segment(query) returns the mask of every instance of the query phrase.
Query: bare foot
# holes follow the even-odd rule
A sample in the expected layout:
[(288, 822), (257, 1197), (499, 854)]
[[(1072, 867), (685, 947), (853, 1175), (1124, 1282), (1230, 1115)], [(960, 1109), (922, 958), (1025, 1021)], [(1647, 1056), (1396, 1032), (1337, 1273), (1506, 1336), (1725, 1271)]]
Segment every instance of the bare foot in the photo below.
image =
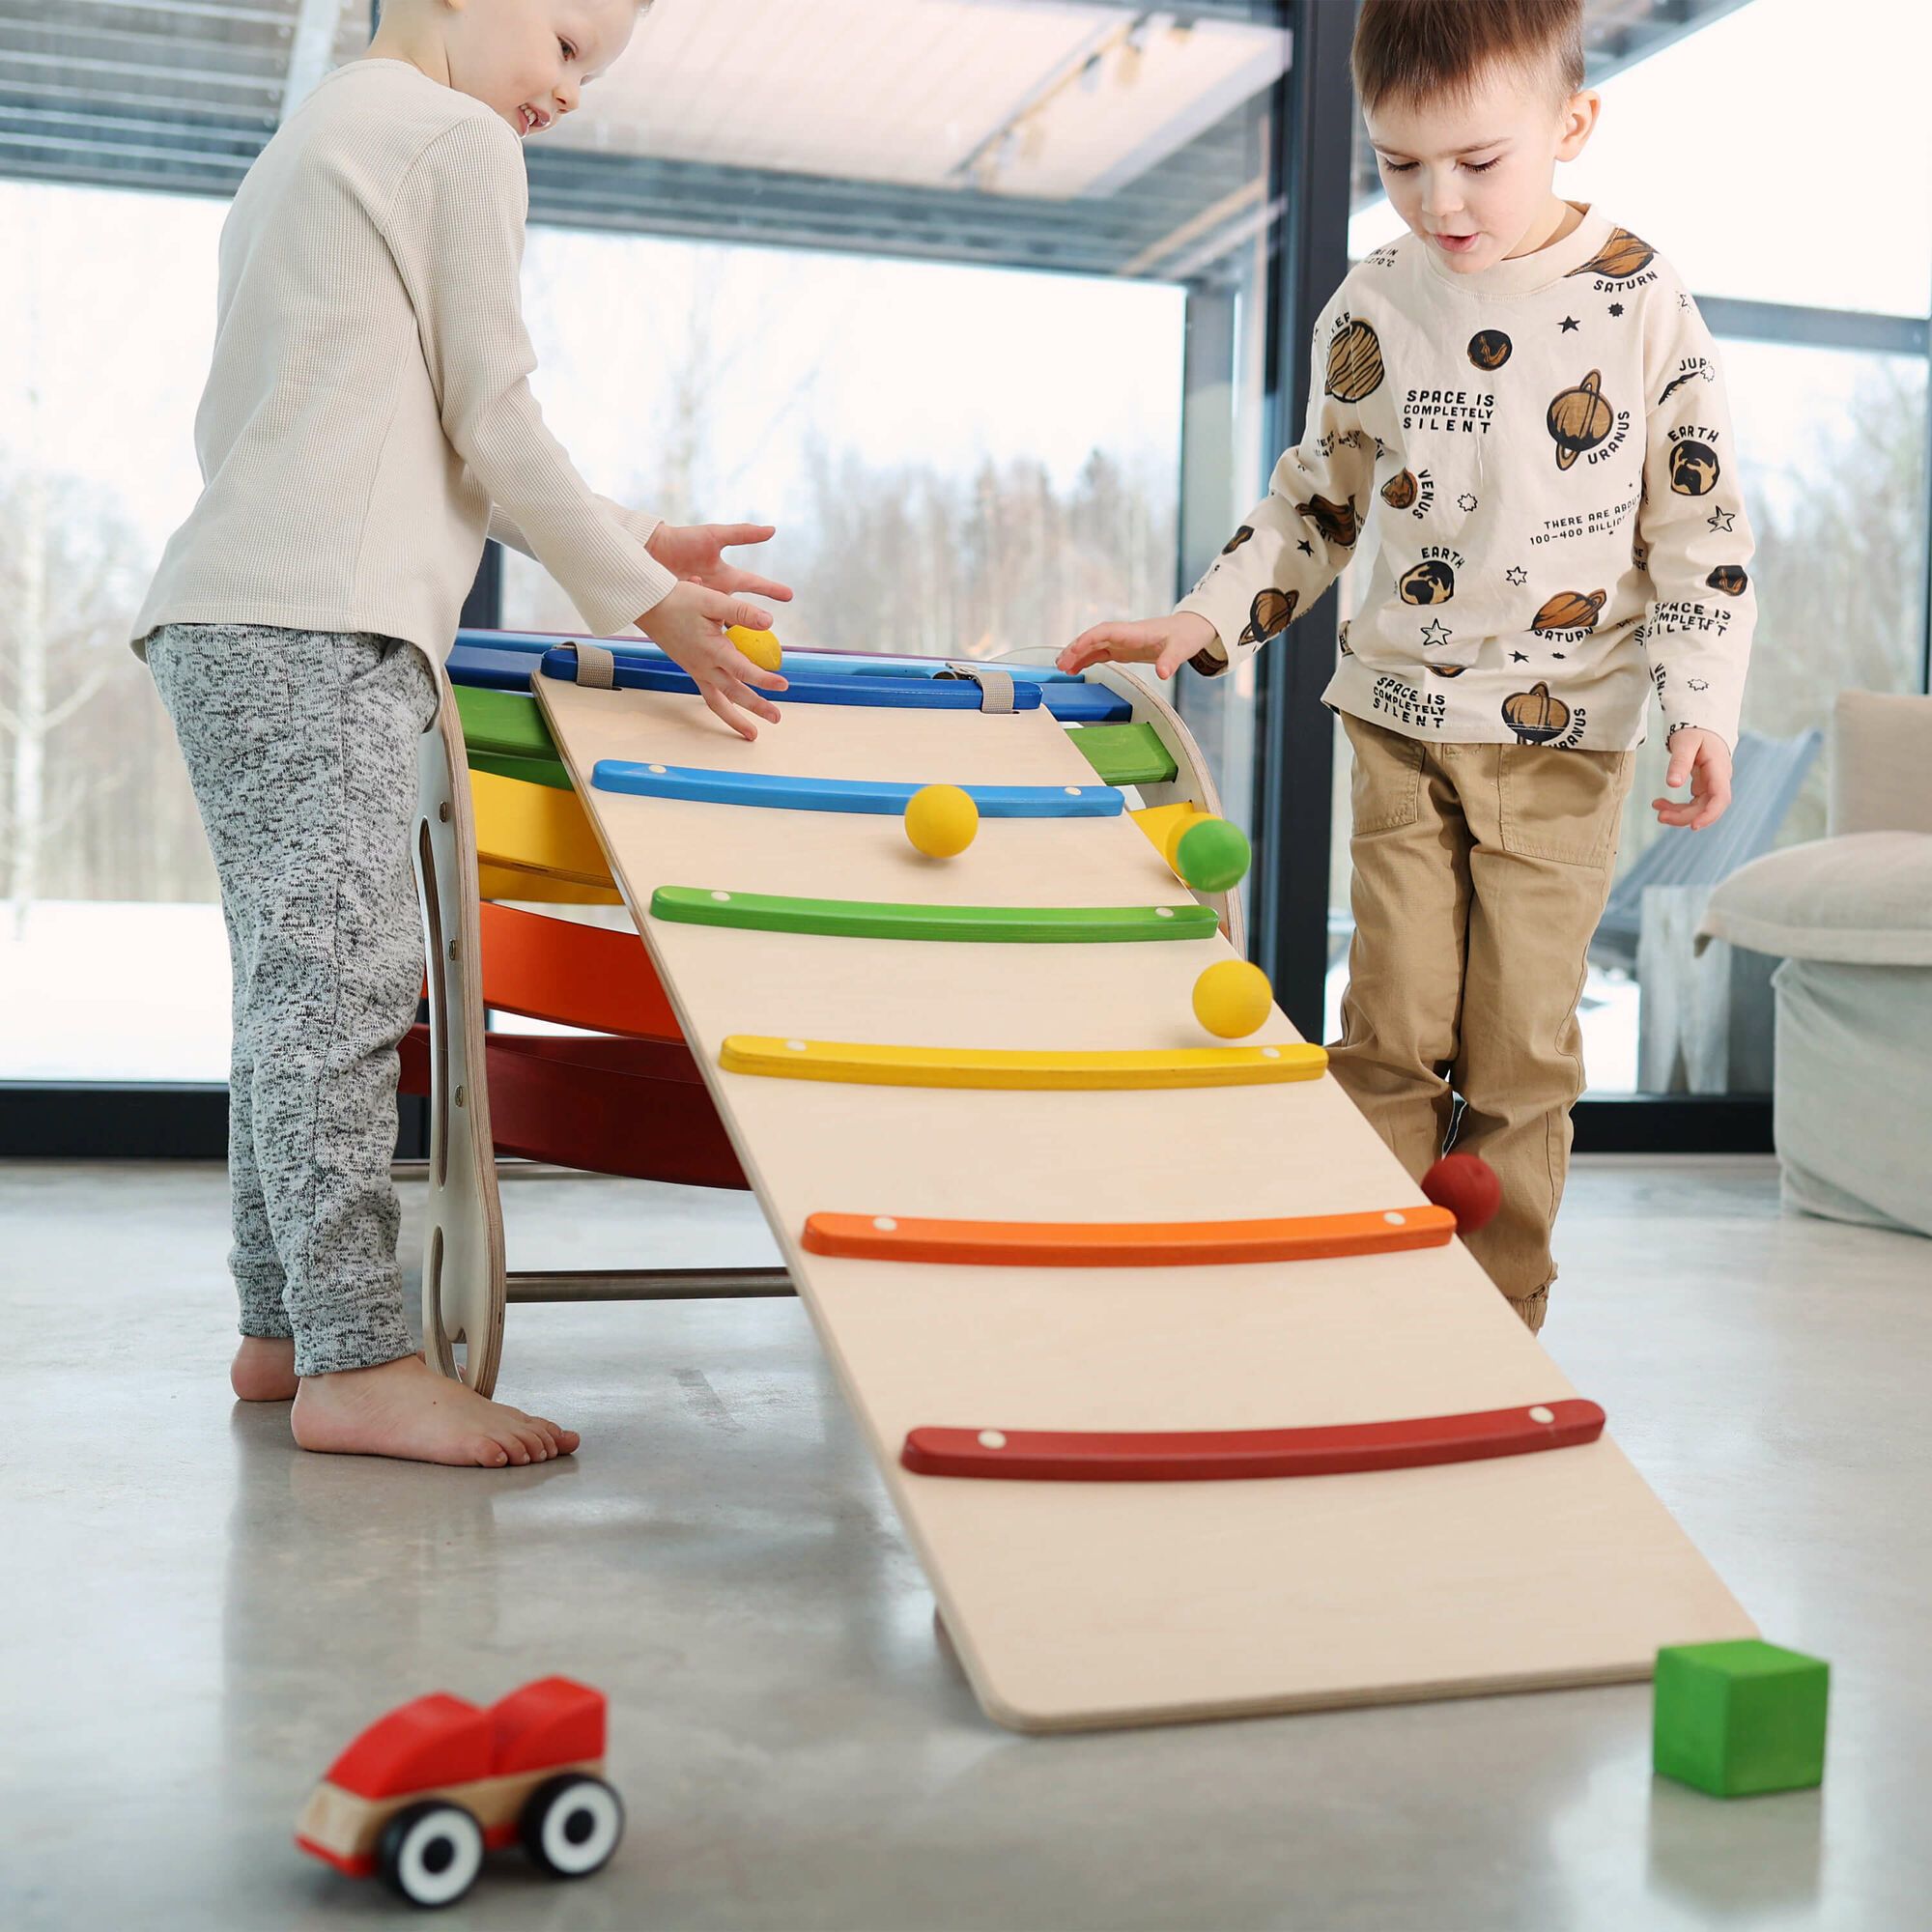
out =
[(231, 1385), (236, 1396), (245, 1402), (287, 1402), (296, 1396), (298, 1384), (294, 1366), (295, 1345), (292, 1338), (263, 1338), (243, 1336), (231, 1365)]
[(375, 1367), (302, 1378), (293, 1406), (292, 1431), (299, 1447), (318, 1452), (374, 1455), (456, 1465), (521, 1465), (573, 1453), (581, 1440), (578, 1433), (490, 1400), (430, 1369), (419, 1356), (412, 1355)]

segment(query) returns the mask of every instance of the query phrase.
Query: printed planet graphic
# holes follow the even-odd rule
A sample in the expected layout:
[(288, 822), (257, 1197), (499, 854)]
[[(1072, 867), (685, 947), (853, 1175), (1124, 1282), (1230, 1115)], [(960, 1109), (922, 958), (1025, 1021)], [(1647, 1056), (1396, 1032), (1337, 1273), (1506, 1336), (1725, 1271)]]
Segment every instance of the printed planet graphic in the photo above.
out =
[(1641, 273), (1655, 258), (1655, 250), (1628, 230), (1619, 227), (1613, 230), (1602, 250), (1589, 261), (1570, 271), (1568, 278), (1589, 275), (1600, 275), (1608, 279), (1623, 280)]
[(1572, 591), (1559, 592), (1545, 603), (1536, 614), (1531, 627), (1534, 632), (1543, 633), (1578, 629), (1593, 630), (1606, 598), (1605, 590), (1599, 589), (1587, 594)]
[(1569, 725), (1571, 714), (1568, 705), (1551, 694), (1547, 683), (1539, 681), (1529, 691), (1513, 694), (1501, 704), (1501, 714), (1521, 743), (1537, 745), (1546, 744), (1559, 736)]
[(1577, 385), (1558, 392), (1548, 409), (1547, 427), (1556, 445), (1556, 459), (1559, 469), (1571, 469), (1579, 455), (1603, 442), (1614, 426), (1615, 415), (1610, 404), (1601, 393), (1602, 372), (1592, 369)]
[(1238, 641), (1241, 645), (1262, 643), (1284, 630), (1292, 619), (1298, 601), (1298, 592), (1268, 588), (1257, 594), (1251, 606), (1249, 622), (1240, 635)]
[(1254, 533), (1251, 526), (1241, 526), (1222, 548), (1221, 554), (1227, 556), (1252, 538)]
[(1330, 343), (1324, 385), (1326, 392), (1345, 402), (1358, 402), (1375, 391), (1383, 381), (1384, 369), (1378, 337), (1372, 326), (1358, 318), (1337, 333)]
[(1709, 587), (1728, 596), (1741, 596), (1748, 586), (1748, 576), (1743, 567), (1735, 565), (1721, 565), (1714, 569), (1706, 581)]
[(1492, 371), (1501, 367), (1510, 357), (1513, 348), (1510, 337), (1501, 330), (1486, 329), (1473, 335), (1467, 346), (1469, 360), (1479, 369)]
[(1418, 564), (1404, 573), (1397, 585), (1402, 599), (1412, 605), (1425, 606), (1445, 602), (1454, 595), (1455, 576), (1449, 564), (1440, 560), (1430, 560)]
[(1425, 668), (1435, 676), (1445, 678), (1453, 678), (1461, 675), (1467, 667), (1462, 666), (1444, 666), (1432, 663)]
[(1406, 510), (1412, 506), (1417, 497), (1417, 480), (1413, 472), (1405, 469), (1382, 486), (1380, 494), (1385, 503), (1396, 510)]
[(1721, 471), (1715, 450), (1702, 441), (1687, 440), (1675, 443), (1670, 450), (1669, 472), (1672, 492), (1692, 497), (1701, 497), (1714, 488)]
[(1345, 503), (1337, 504), (1317, 494), (1308, 501), (1294, 505), (1297, 514), (1310, 518), (1323, 538), (1346, 548), (1354, 546), (1359, 533), (1357, 510), (1352, 497)]

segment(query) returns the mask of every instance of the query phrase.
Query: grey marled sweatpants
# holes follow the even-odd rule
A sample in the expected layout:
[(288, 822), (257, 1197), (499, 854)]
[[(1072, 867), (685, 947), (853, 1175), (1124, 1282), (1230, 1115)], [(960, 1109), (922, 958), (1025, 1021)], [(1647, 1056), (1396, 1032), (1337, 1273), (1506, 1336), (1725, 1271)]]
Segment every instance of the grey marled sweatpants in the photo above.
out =
[(374, 1366), (411, 1353), (396, 1250), (400, 1212), (389, 1172), (396, 1129), (397, 1044), (414, 1017), (423, 968), (421, 930), (409, 854), (418, 737), (437, 715), (437, 676), (414, 645), (381, 636), (198, 624), (164, 626), (148, 640), (148, 662), (180, 741), (219, 877), (234, 977), (229, 1160), (234, 1232), (231, 1259), (244, 1336), (295, 1337), (297, 1373), (307, 1376)]

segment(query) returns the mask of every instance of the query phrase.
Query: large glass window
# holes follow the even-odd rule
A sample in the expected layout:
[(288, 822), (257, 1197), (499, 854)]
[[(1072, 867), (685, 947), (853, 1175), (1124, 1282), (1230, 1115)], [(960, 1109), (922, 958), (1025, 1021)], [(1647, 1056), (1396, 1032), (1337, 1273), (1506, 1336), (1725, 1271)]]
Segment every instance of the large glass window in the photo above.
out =
[[(550, 229), (531, 237), (526, 284), (545, 412), (574, 454), (625, 500), (678, 521), (752, 518), (780, 526), (762, 563), (799, 592), (779, 622), (786, 642), (848, 650), (986, 656), (1063, 642), (1101, 616), (1152, 612), (1174, 595), (1185, 293), (1171, 285), (762, 248), (749, 249)], [(516, 628), (574, 628), (582, 622), (540, 566), (513, 554), (504, 559), (504, 622)]]
[[(1273, 102), (1290, 52), (1274, 0), (1211, 0), (1179, 11), (1099, 0), (710, 0), (647, 14), (624, 61), (588, 92), (582, 111), (526, 148), (532, 208), (525, 284), (545, 412), (597, 489), (676, 520), (759, 518), (781, 526), (768, 563), (800, 592), (780, 622), (788, 643), (975, 655), (1054, 650), (1097, 617), (1155, 613), (1223, 535), (1260, 475), (1259, 398)], [(327, 69), (366, 43), (369, 3), (88, 9), (86, 61), (73, 61), (44, 9), (0, 0), (0, 232), (8, 236), (9, 282), (0, 316), (0, 1079), (219, 1080), (226, 1071), (228, 971), (213, 879), (168, 723), (124, 636), (166, 540), (197, 492), (191, 423), (212, 349), (217, 240), (228, 196), (264, 141)], [(520, 627), (577, 629), (580, 617), (539, 569), (507, 558), (502, 619)], [(1248, 737), (1207, 719), (1232, 809), (1246, 810)]]

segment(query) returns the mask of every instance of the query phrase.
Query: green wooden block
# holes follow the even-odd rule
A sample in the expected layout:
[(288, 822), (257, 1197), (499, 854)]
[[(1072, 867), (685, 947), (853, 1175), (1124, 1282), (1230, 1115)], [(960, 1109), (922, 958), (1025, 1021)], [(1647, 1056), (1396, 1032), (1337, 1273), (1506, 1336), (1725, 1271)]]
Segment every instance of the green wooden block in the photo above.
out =
[(569, 773), (562, 763), (554, 757), (546, 758), (506, 755), (491, 752), (470, 749), (468, 753), (468, 761), (471, 769), (490, 773), (568, 791), (574, 788)]
[(1715, 1796), (1725, 1797), (1817, 1786), (1823, 1777), (1830, 1665), (1820, 1660), (1753, 1639), (1662, 1648), (1656, 1658), (1653, 1740), (1655, 1771)]
[(466, 743), (470, 750), (516, 757), (556, 759), (556, 748), (535, 698), (525, 693), (458, 685), (454, 688)]
[(1102, 781), (1118, 786), (1169, 782), (1178, 777), (1178, 766), (1150, 723), (1140, 722), (1106, 725), (1087, 725), (1068, 733)]

